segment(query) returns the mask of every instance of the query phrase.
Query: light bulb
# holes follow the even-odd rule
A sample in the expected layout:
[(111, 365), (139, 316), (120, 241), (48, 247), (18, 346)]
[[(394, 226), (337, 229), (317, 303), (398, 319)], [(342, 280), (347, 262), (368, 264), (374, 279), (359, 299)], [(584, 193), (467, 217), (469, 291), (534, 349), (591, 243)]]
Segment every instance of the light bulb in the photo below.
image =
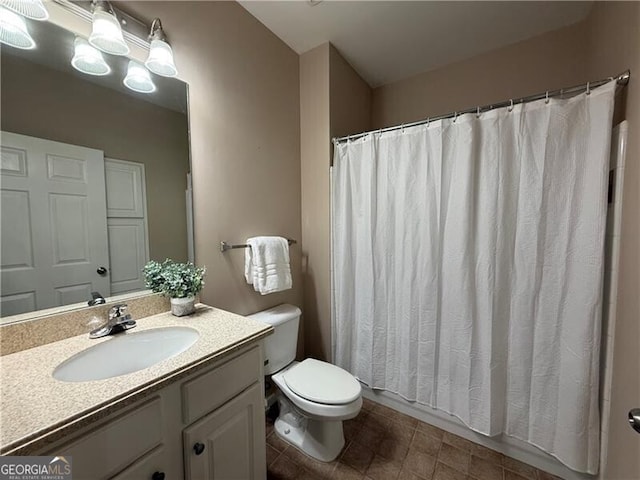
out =
[(127, 55), (130, 50), (124, 39), (120, 25), (115, 15), (111, 14), (100, 8), (95, 8), (93, 15), (92, 32), (89, 38), (89, 43), (103, 52), (115, 55)]
[(128, 67), (127, 74), (123, 82), (125, 86), (134, 91), (141, 93), (149, 93), (154, 92), (156, 88), (151, 79), (149, 71), (142, 65), (134, 61), (130, 61)]
[(35, 20), (42, 21), (49, 19), (49, 14), (42, 1), (43, 0), (0, 0), (0, 4), (10, 10), (24, 17)]
[(158, 39), (154, 39), (151, 41), (149, 55), (145, 63), (145, 64), (150, 71), (156, 74), (167, 77), (173, 77), (177, 76), (177, 69), (175, 65), (172, 50), (169, 44), (165, 41)]
[(10, 46), (22, 49), (32, 49), (36, 46), (35, 42), (28, 31), (24, 18), (10, 10), (0, 6), (0, 42)]
[(80, 37), (76, 37), (74, 43), (74, 55), (71, 61), (72, 66), (80, 72), (91, 75), (101, 76), (109, 74), (111, 70), (109, 66), (105, 61), (100, 51), (92, 46), (84, 39)]

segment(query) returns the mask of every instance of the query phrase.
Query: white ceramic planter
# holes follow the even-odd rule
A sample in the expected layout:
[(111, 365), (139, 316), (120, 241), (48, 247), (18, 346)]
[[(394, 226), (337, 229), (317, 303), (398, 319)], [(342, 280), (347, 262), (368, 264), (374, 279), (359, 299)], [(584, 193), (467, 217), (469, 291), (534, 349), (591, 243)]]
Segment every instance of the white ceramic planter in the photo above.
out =
[(195, 310), (195, 297), (191, 297), (181, 298), (170, 298), (171, 310), (172, 314), (179, 317), (192, 314)]

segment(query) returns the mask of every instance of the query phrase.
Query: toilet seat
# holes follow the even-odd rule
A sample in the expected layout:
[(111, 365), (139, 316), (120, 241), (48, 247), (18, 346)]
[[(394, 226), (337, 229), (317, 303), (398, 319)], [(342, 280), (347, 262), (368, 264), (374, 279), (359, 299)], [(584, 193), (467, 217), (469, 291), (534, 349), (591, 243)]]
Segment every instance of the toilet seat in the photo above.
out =
[(361, 387), (358, 381), (349, 373), (341, 368), (323, 361), (312, 359), (306, 359), (284, 372), (283, 378), (290, 390), (301, 397), (312, 402), (328, 405), (341, 405), (350, 403), (358, 399), (361, 394)]
[(362, 399), (360, 395), (354, 401), (344, 404), (325, 404), (311, 401), (294, 392), (288, 385), (284, 377), (289, 370), (295, 367), (301, 363), (293, 362), (288, 367), (271, 376), (274, 382), (282, 392), (294, 405), (311, 418), (321, 420), (345, 420), (353, 418), (358, 414), (362, 406)]

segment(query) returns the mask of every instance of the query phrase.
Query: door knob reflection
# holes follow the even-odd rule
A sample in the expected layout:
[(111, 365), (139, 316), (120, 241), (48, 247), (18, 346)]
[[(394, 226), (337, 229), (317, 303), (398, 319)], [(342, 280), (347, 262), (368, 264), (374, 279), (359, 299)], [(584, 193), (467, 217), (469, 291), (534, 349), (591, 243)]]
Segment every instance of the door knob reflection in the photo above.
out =
[(629, 411), (629, 422), (631, 426), (636, 432), (640, 433), (640, 408), (635, 408)]

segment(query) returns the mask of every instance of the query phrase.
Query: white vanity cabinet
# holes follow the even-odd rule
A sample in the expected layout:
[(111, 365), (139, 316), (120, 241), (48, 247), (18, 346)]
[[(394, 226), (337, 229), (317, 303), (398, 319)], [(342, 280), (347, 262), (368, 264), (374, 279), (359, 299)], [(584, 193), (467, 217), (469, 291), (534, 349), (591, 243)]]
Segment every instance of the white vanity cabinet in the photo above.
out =
[(73, 477), (77, 479), (151, 480), (266, 479), (266, 457), (262, 349), (261, 344), (253, 343), (234, 353), (227, 355), (208, 367), (201, 368), (169, 385), (83, 429), (70, 441), (66, 439), (40, 453), (47, 455), (66, 455), (72, 457)]
[(263, 374), (263, 356), (261, 347), (255, 347), (243, 355), (235, 357), (219, 367), (205, 372), (182, 384), (183, 423), (188, 426), (183, 432), (184, 446), (185, 478), (193, 480), (203, 479), (248, 480), (266, 478), (266, 459)]

